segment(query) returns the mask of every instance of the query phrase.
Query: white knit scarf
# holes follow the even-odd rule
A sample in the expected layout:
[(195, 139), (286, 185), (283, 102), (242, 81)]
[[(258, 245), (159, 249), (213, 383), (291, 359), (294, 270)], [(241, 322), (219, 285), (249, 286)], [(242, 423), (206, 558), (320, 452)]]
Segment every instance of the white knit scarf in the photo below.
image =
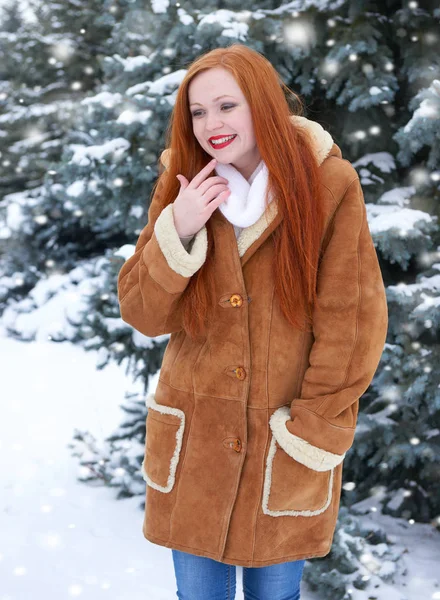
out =
[[(228, 187), (232, 191), (227, 199), (219, 205), (219, 209), (230, 223), (243, 229), (244, 228), (254, 224), (261, 216), (265, 209), (265, 196), (268, 180), (268, 170), (266, 165), (262, 159), (248, 181), (232, 164), (226, 164), (218, 163), (215, 168), (216, 174), (229, 179)], [(273, 199), (272, 194), (269, 197), (269, 204)]]

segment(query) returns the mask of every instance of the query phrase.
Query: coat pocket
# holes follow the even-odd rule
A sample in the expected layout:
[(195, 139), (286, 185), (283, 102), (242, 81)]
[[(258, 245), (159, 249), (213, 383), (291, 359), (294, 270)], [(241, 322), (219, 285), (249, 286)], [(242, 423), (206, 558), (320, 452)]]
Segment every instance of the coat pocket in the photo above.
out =
[(146, 422), (145, 452), (141, 469), (143, 478), (149, 486), (161, 492), (168, 493), (174, 488), (176, 470), (179, 462), (185, 424), (185, 415), (183, 411), (173, 407), (157, 404), (153, 394), (149, 394), (146, 399), (146, 404), (148, 411)]
[[(299, 449), (290, 443), (292, 434), (287, 430), (285, 423), (290, 417), (289, 407), (283, 405), (272, 416), (270, 424), (272, 434), (266, 462), (264, 481), (262, 505), (263, 512), (271, 516), (313, 516), (324, 512), (331, 504), (334, 475), (334, 471), (337, 465), (322, 467), (318, 470), (310, 467), (312, 463), (309, 456), (301, 453), (301, 443)], [(343, 456), (338, 457), (309, 445), (310, 449), (322, 453), (329, 459), (334, 458), (335, 463), (342, 462)]]

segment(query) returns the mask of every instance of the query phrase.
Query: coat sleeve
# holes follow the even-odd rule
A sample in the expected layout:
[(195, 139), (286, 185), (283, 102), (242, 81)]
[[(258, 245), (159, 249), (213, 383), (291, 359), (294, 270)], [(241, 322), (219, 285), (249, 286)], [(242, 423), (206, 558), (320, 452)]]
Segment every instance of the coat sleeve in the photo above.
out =
[(206, 226), (204, 226), (195, 234), (190, 251), (186, 250), (179, 237), (173, 220), (173, 203), (162, 209), (158, 204), (163, 187), (163, 180), (160, 180), (150, 205), (148, 213), (148, 223), (141, 232), (137, 241), (134, 254), (122, 266), (117, 277), (118, 296), (121, 318), (143, 334), (152, 337), (182, 330), (182, 316), (180, 299), (192, 276), (205, 263), (208, 243)]
[(313, 312), (313, 330), (314, 338), (309, 357), (309, 365), (305, 372), (299, 398), (294, 398), (289, 407), (272, 415), (271, 426), (277, 439), (288, 454), (310, 468), (320, 471), (328, 470), (340, 463), (353, 443), (360, 398), (372, 381), (383, 351), (387, 333), (388, 315), (385, 289), (378, 260), (368, 224), (364, 198), (358, 174), (348, 186), (333, 216), (331, 236), (322, 256), (318, 274), (317, 300)]

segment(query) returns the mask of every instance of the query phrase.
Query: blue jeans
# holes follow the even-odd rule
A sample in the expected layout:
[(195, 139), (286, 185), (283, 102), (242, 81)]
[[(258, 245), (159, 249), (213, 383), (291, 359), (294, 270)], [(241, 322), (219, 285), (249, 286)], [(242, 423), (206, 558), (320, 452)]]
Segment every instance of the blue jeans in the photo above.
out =
[[(228, 564), (219, 562), (209, 558), (195, 555), (172, 549), (173, 560), (177, 587), (177, 597), (181, 600), (234, 600), (236, 589), (236, 567)], [(243, 589), (245, 600), (300, 600), (300, 585), (305, 559), (261, 567), (249, 568), (243, 566)]]

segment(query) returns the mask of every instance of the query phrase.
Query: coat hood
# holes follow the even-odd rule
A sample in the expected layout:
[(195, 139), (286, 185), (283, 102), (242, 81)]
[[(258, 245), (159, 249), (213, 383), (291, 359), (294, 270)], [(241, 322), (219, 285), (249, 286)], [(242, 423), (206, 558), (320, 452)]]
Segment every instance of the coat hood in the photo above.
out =
[[(324, 129), (318, 122), (310, 120), (305, 117), (295, 115), (291, 115), (290, 120), (298, 126), (306, 128), (310, 132), (313, 146), (315, 152), (320, 165), (328, 156), (336, 156), (342, 159), (342, 154), (340, 148), (335, 144), (333, 139), (329, 132)], [(170, 157), (171, 149), (169, 148), (161, 152), (160, 160), (165, 167), (168, 168)]]
[[(276, 202), (271, 202), (257, 221), (253, 224), (243, 229), (240, 233), (237, 240), (237, 244), (242, 268), (258, 248), (281, 222), (283, 218), (282, 213), (278, 211)], [(301, 116), (291, 115), (291, 121), (300, 127), (305, 127), (310, 133), (313, 148), (316, 154), (318, 160), (318, 164), (322, 165), (326, 158), (331, 156), (342, 158), (342, 154), (338, 145), (334, 143), (332, 136), (318, 123)], [(218, 220), (222, 221), (233, 230), (233, 227), (219, 210), (215, 210), (211, 217), (214, 221)], [(169, 164), (171, 149), (165, 149), (161, 154), (160, 160), (166, 169)], [(202, 253), (207, 243), (207, 238), (203, 244)], [(202, 230), (204, 234), (207, 228), (203, 226)]]

